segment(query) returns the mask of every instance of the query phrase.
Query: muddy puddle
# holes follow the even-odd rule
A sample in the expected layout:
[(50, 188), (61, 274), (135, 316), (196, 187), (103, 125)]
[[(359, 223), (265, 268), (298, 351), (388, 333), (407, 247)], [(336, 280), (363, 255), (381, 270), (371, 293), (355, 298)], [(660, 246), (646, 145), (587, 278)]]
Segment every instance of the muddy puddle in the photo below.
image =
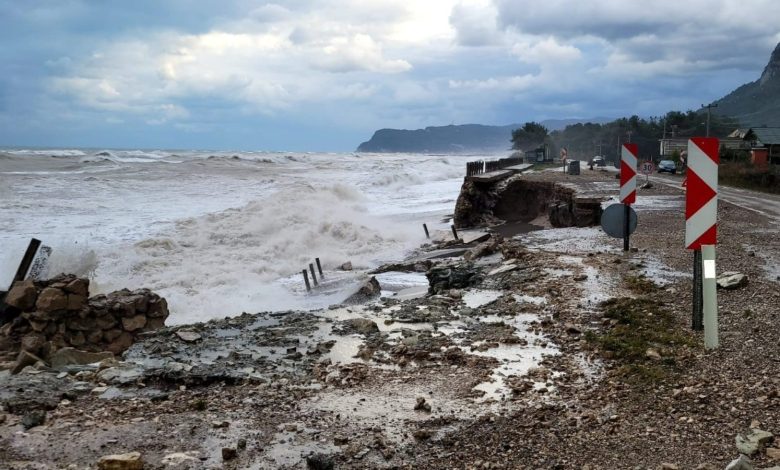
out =
[(492, 290), (484, 290), (476, 289), (474, 290), (470, 290), (464, 294), (462, 300), (467, 307), (474, 309), (493, 303), (503, 295), (504, 292)]
[[(513, 327), (515, 336), (523, 341), (523, 345), (517, 344), (501, 344), (483, 351), (479, 350), (480, 343), (472, 343), (472, 348), (477, 347), (477, 350), (473, 350), (469, 353), (497, 359), (499, 365), (492, 370), (489, 381), (478, 384), (475, 389), (484, 392), (483, 397), (479, 398), (478, 402), (495, 401), (503, 401), (509, 398), (512, 393), (506, 382), (508, 377), (524, 375), (539, 364), (545, 356), (559, 355), (557, 348), (542, 336), (529, 332), (529, 324), (539, 318), (535, 315), (528, 314), (526, 315), (519, 315), (509, 318), (493, 315), (479, 317), (479, 321), (485, 323), (503, 323)], [(538, 384), (543, 387), (548, 384)]]

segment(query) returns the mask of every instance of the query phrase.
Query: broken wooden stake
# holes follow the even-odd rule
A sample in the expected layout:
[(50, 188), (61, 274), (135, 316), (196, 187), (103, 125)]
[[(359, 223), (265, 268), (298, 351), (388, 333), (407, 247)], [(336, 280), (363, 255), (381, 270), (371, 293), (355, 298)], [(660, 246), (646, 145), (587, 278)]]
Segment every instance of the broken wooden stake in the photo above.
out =
[(315, 287), (319, 285), (318, 284), (317, 278), (315, 274), (314, 265), (311, 263), (309, 263), (309, 267), (314, 285)]
[(40, 240), (32, 238), (24, 255), (21, 261), (12, 283), (15, 282), (24, 280), (32, 264), (36, 254), (41, 244)]

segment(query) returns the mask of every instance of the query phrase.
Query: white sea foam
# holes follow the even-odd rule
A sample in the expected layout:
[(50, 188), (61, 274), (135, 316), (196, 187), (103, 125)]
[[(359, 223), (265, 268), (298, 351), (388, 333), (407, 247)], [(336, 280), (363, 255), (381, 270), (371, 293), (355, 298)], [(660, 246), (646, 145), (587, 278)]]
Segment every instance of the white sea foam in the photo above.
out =
[(87, 155), (82, 150), (72, 149), (9, 149), (7, 152), (13, 155), (26, 156), (40, 156), (63, 157), (62, 158)]
[(305, 295), (299, 272), (318, 256), (327, 270), (350, 260), (357, 269), (367, 268), (392, 258), (422, 241), (422, 235), (411, 227), (388, 225), (387, 221), (371, 216), (361, 204), (362, 196), (352, 188), (338, 184), (319, 188), (306, 185), (288, 187), (264, 199), (242, 207), (178, 221), (172, 231), (160, 236), (146, 239), (108, 254), (112, 262), (101, 263), (96, 273), (98, 279), (108, 279), (100, 287), (103, 291), (126, 287), (149, 287), (168, 298), (171, 308), (179, 314), (177, 320), (190, 321), (246, 311), (320, 307), (343, 300), (359, 281), (346, 279), (328, 295), (320, 296)]

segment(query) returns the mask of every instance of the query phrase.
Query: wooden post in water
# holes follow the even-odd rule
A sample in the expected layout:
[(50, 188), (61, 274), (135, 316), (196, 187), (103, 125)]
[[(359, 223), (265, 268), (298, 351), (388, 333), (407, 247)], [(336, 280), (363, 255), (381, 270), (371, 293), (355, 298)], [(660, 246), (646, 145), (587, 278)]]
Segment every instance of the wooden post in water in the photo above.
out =
[(321, 280), (323, 278), (324, 278), (323, 272), (319, 258), (315, 258), (316, 263)]
[(429, 232), (426, 224), (424, 223), (423, 222), (423, 227), (425, 232), (426, 238), (430, 238)]
[(315, 287), (318, 286), (318, 282), (316, 277), (313, 263), (309, 263), (309, 267), (313, 281)]
[(455, 240), (457, 240), (459, 239), (457, 231), (454, 225), (455, 224), (451, 225), (451, 229), (453, 234), (455, 238)]
[(36, 254), (41, 244), (40, 240), (32, 238), (16, 272), (12, 282), (21, 281), (25, 278), (32, 264)]
[(304, 279), (307, 291), (311, 291), (311, 286), (308, 278), (308, 274), (305, 268), (302, 272)]

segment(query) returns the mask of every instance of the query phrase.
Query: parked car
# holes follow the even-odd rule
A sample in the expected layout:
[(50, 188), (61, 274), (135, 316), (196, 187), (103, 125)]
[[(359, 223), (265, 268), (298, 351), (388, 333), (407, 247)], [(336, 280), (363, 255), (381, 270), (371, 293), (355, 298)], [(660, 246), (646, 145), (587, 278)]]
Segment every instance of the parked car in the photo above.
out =
[(668, 172), (672, 174), (676, 174), (677, 169), (674, 161), (668, 160), (663, 160), (658, 163), (657, 172), (659, 173)]
[(594, 156), (590, 161), (588, 164), (591, 168), (591, 170), (594, 166), (601, 167), (606, 166), (606, 162), (603, 156)]

